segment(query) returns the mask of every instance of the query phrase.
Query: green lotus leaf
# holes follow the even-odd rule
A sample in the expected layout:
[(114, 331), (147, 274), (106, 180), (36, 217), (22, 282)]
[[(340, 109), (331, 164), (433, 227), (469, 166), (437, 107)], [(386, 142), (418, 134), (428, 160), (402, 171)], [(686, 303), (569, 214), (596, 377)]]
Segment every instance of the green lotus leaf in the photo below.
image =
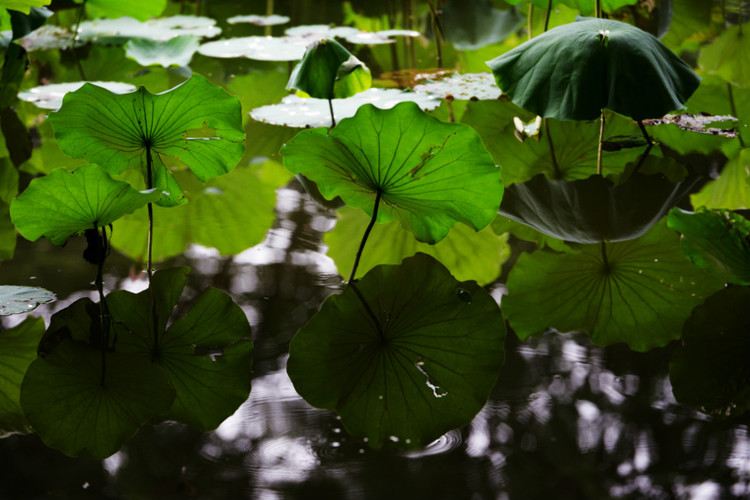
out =
[(570, 252), (574, 250), (564, 241), (544, 234), (525, 224), (520, 223), (514, 220), (499, 214), (492, 223), (492, 230), (497, 234), (509, 233), (517, 238), (525, 241), (535, 243), (540, 248), (548, 248), (557, 252)]
[[(596, 0), (561, 0), (561, 2), (572, 8), (575, 8), (579, 10), (583, 16), (593, 15), (595, 11)], [(601, 7), (604, 12), (611, 12), (624, 6), (631, 5), (638, 3), (638, 0), (601, 0)], [(543, 8), (547, 7), (545, 4)]]
[(181, 35), (166, 41), (157, 41), (146, 39), (131, 39), (125, 44), (126, 56), (134, 60), (143, 66), (158, 65), (165, 67), (175, 66), (187, 66), (190, 62), (199, 45), (198, 37), (191, 35)]
[(187, 268), (175, 268), (155, 273), (152, 280), (153, 292), (157, 298), (156, 313), (159, 326), (158, 341), (154, 339), (151, 306), (151, 292), (147, 290), (137, 294), (119, 290), (108, 295), (107, 302), (112, 315), (117, 336), (117, 351), (136, 354), (155, 361), (165, 372), (169, 382), (176, 392), (174, 403), (166, 414), (166, 418), (187, 423), (205, 430), (214, 429), (247, 399), (251, 384), (252, 348), (250, 325), (242, 309), (225, 293), (213, 288), (207, 288), (184, 317), (177, 319), (167, 329), (167, 323), (185, 285)]
[(112, 173), (119, 173), (128, 168), (140, 169), (144, 179), (149, 178), (147, 168), (149, 155), (153, 157), (153, 188), (171, 193), (159, 203), (170, 205), (177, 203), (181, 194), (173, 193), (177, 187), (170, 172), (160, 162), (163, 157), (177, 157), (189, 167), (199, 180), (204, 181), (229, 172), (241, 158), (244, 150), (244, 134), (239, 100), (199, 75), (195, 75), (187, 81), (167, 92), (154, 95), (141, 86), (136, 92), (119, 95), (94, 85), (86, 84), (78, 90), (67, 94), (59, 111), (50, 114), (48, 119), (52, 122), (61, 150), (74, 157), (80, 157), (104, 167)]
[(21, 406), (29, 422), (47, 446), (57, 449), (70, 456), (84, 456), (101, 459), (114, 454), (127, 439), (152, 418), (165, 414), (172, 403), (174, 392), (161, 369), (150, 361), (139, 356), (108, 351), (103, 358), (102, 351), (85, 343), (68, 339), (60, 342), (51, 353), (32, 362), (21, 385)]
[[(503, 182), (507, 185), (527, 181), (542, 172), (550, 178), (570, 181), (587, 178), (596, 172), (599, 128), (598, 123), (563, 121), (548, 118), (546, 126), (542, 126), (536, 140), (529, 138), (520, 143), (515, 134), (514, 118), (518, 117), (524, 122), (534, 121), (534, 115), (517, 107), (512, 102), (495, 101), (469, 102), (462, 121), (477, 131), (497, 164), (501, 165)], [(644, 148), (637, 147), (603, 152), (603, 175), (608, 176), (622, 173), (627, 164), (636, 160)], [(629, 119), (617, 114), (607, 112), (605, 138), (636, 135), (641, 136), (637, 126)]]
[(62, 169), (55, 170), (46, 176), (34, 179), (23, 193), (12, 203), (10, 211), (13, 222), (24, 237), (32, 242), (43, 236), (55, 244), (62, 245), (72, 236), (86, 230), (107, 226), (124, 215), (159, 199), (161, 194), (155, 191), (147, 192), (136, 191), (130, 184), (112, 179), (106, 171), (97, 165), (87, 165), (79, 168), (72, 172)]
[(308, 46), (304, 56), (292, 73), (287, 88), (303, 92), (306, 96), (322, 99), (347, 98), (370, 88), (372, 80), (370, 70), (339, 43), (331, 39), (321, 39)]
[(491, 222), (500, 203), (503, 189), (499, 171), (476, 132), (464, 125), (443, 123), (421, 111), (415, 103), (402, 103), (388, 110), (381, 110), (371, 105), (362, 106), (353, 118), (343, 120), (329, 133), (324, 129), (302, 131), (282, 148), (284, 163), (292, 172), (302, 174), (317, 183), (322, 194), (329, 200), (339, 196), (349, 205), (372, 214), (377, 193), (381, 194), (378, 215), (380, 223), (397, 219), (421, 241), (431, 243), (441, 240), (456, 221), (461, 221), (479, 230)]
[(725, 210), (716, 210), (700, 209), (694, 213), (674, 209), (669, 214), (668, 223), (671, 228), (682, 233), (682, 249), (694, 264), (720, 275), (729, 282), (750, 286), (750, 221), (738, 214)]
[[(688, 51), (698, 51), (702, 43), (708, 42), (715, 38), (717, 29), (721, 29), (716, 16), (712, 16), (714, 7), (713, 3), (702, 0), (679, 0), (679, 3), (674, 3), (675, 8), (673, 9), (668, 32), (661, 40), (665, 45), (678, 54)], [(725, 21), (721, 19), (721, 27)]]
[(750, 410), (750, 366), (747, 355), (750, 345), (750, 317), (747, 313), (750, 302), (750, 289), (746, 287), (731, 287), (720, 291), (707, 299), (705, 303), (696, 307), (684, 327), (682, 345), (674, 352), (670, 364), (670, 379), (675, 398), (682, 403), (694, 406), (703, 412), (719, 417), (736, 417)]
[[(204, 186), (186, 171), (175, 172), (175, 179), (186, 189), (189, 203), (170, 208), (153, 207), (154, 221), (154, 233), (158, 236), (153, 243), (152, 260), (157, 262), (182, 253), (193, 243), (217, 249), (221, 255), (235, 255), (263, 241), (275, 219), (276, 189), (287, 183), (291, 176), (280, 164), (271, 161), (251, 167), (239, 166), (229, 175), (209, 180)], [(135, 260), (146, 262), (148, 233), (144, 225), (148, 217), (145, 207), (118, 220), (110, 240), (113, 247)]]
[(17, 237), (16, 236), (16, 229), (11, 221), (10, 214), (10, 207), (4, 202), (0, 200), (0, 261), (12, 259), (15, 251)]
[(15, 433), (26, 433), (32, 431), (20, 406), (20, 388), (25, 374), (31, 362), (37, 358), (37, 347), (44, 332), (44, 318), (27, 317), (22, 324), (0, 332), (0, 438)]
[(125, 2), (113, 2), (110, 0), (73, 0), (77, 3), (85, 3), (86, 12), (89, 17), (93, 19), (104, 18), (119, 18), (124, 16), (128, 16), (143, 21), (160, 15), (166, 7), (167, 0), (129, 0)]
[(724, 287), (724, 281), (690, 264), (681, 251), (677, 236), (662, 221), (638, 239), (618, 243), (581, 245), (579, 254), (558, 254), (542, 251), (522, 255), (510, 273), (507, 284), (509, 294), (503, 300), (503, 311), (512, 327), (521, 339), (543, 334), (549, 327), (564, 332), (577, 330), (585, 332), (595, 344), (602, 346), (624, 341), (632, 350), (643, 351), (664, 345), (680, 336), (683, 323), (693, 308), (711, 294)]
[[(379, 264), (398, 264), (405, 258), (420, 252), (430, 255), (447, 267), (453, 276), (460, 280), (473, 279), (483, 285), (490, 283), (499, 276), (501, 267), (510, 255), (510, 249), (507, 243), (507, 235), (496, 235), (489, 226), (477, 233), (466, 225), (461, 224), (454, 226), (446, 237), (435, 245), (419, 242), (407, 231), (395, 222), (375, 225), (370, 233), (358, 267), (359, 273), (365, 273)], [(337, 211), (337, 220), (335, 228), (324, 235), (324, 242), (328, 247), (328, 254), (334, 261), (340, 274), (345, 277), (351, 271), (360, 242), (354, 235), (362, 234), (368, 223), (368, 217), (361, 211), (346, 207)]]
[(51, 4), (51, 0), (3, 0), (2, 4), (2, 8), (19, 11), (29, 15), (31, 7), (40, 7)]
[(733, 210), (750, 208), (750, 149), (744, 147), (732, 158), (726, 164), (718, 177), (705, 184), (699, 192), (691, 195), (691, 202), (693, 206), (698, 207), (703, 206), (708, 208), (719, 209), (723, 208)]
[(445, 39), (453, 44), (457, 50), (474, 50), (490, 44), (501, 42), (518, 30), (524, 22), (524, 17), (515, 9), (498, 10), (493, 8), (492, 4), (487, 0), (477, 0), (469, 2), (454, 0), (440, 4), (441, 15), (442, 33)]
[[(698, 64), (708, 73), (717, 75), (727, 82), (739, 87), (745, 88), (750, 87), (750, 64), (747, 59), (747, 55), (750, 50), (750, 40), (747, 35), (742, 32), (739, 25), (729, 26), (718, 38), (711, 43), (701, 48)], [(750, 24), (746, 23), (743, 27), (746, 31), (750, 29)]]
[(315, 316), (297, 332), (291, 343), (287, 370), (297, 392), (313, 406), (334, 410), (341, 416), (342, 423), (353, 436), (366, 439), (371, 447), (380, 448), (392, 441), (408, 447), (424, 446), (449, 430), (467, 424), (486, 402), (504, 360), (505, 325), (502, 315), (493, 298), (473, 281), (458, 282), (432, 257), (419, 253), (396, 266), (386, 265), (376, 267), (356, 283), (356, 291), (350, 284), (341, 294), (329, 297)]
[(661, 44), (654, 36), (626, 23), (612, 20), (583, 18), (576, 22), (554, 28), (488, 62), (499, 86), (516, 104), (541, 116), (569, 120), (589, 120), (597, 118), (604, 107), (637, 120), (660, 117), (670, 111), (681, 108), (700, 83), (700, 79), (687, 64)]
[(55, 295), (51, 292), (45, 289), (37, 287), (6, 285), (0, 286), (0, 316), (24, 313), (32, 311), (41, 304), (49, 303), (56, 299)]
[[(144, 20), (140, 22), (132, 17), (120, 17), (116, 19), (98, 19), (81, 23), (78, 32), (78, 40), (100, 44), (125, 44), (128, 40), (137, 38), (164, 41), (182, 35), (192, 35), (202, 38), (206, 37), (211, 38), (221, 33), (221, 29), (216, 26), (216, 20), (205, 17), (184, 15), (176, 15), (162, 18)], [(117, 58), (118, 65), (123, 66), (122, 58)]]
[(672, 182), (662, 175), (645, 175), (638, 173), (616, 186), (610, 181), (599, 175), (593, 175), (587, 179), (572, 181), (553, 181), (540, 174), (528, 182), (509, 186), (506, 190), (499, 212), (512, 219), (528, 225), (545, 234), (559, 239), (581, 243), (612, 242), (634, 239), (644, 234), (672, 208), (680, 198), (688, 193), (698, 179), (690, 178), (683, 182)]

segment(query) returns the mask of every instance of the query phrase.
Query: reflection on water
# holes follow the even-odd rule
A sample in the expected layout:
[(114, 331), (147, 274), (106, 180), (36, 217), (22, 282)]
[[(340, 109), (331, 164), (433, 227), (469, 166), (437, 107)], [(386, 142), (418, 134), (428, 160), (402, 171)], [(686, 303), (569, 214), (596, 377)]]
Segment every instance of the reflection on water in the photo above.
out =
[[(297, 395), (285, 371), (289, 341), (297, 329), (311, 316), (327, 296), (340, 290), (341, 280), (320, 244), (322, 233), (334, 225), (334, 216), (309, 201), (295, 181), (279, 191), (276, 224), (263, 243), (234, 257), (220, 257), (212, 250), (196, 247), (160, 267), (191, 265), (185, 303), (178, 305), (178, 315), (208, 285), (229, 291), (251, 319), (256, 347), (253, 387), (249, 400), (215, 431), (206, 434), (172, 422), (144, 428), (118, 453), (103, 462), (70, 459), (43, 446), (36, 436), (14, 436), (0, 441), (0, 498), (249, 498), (265, 500), (305, 498), (512, 499), (711, 499), (746, 498), (750, 493), (750, 440), (745, 423), (726, 424), (709, 418), (674, 402), (667, 374), (670, 348), (637, 353), (618, 346), (603, 348), (592, 346), (585, 336), (550, 334), (521, 343), (512, 334), (507, 341), (507, 360), (488, 404), (468, 427), (450, 432), (422, 450), (405, 454), (396, 450), (372, 451), (365, 442), (350, 438), (333, 412), (313, 409)], [(47, 315), (89, 292), (87, 278), (94, 270), (76, 263), (77, 251), (48, 247), (49, 260), (57, 265), (37, 273), (37, 284), (60, 291), (60, 301), (40, 312)], [(132, 279), (132, 264), (114, 254), (108, 265), (107, 288), (142, 289), (145, 281)], [(20, 261), (7, 271), (21, 276), (33, 266)], [(79, 289), (66, 290), (59, 280), (71, 280)], [(62, 263), (62, 251), (71, 254), (72, 264)]]

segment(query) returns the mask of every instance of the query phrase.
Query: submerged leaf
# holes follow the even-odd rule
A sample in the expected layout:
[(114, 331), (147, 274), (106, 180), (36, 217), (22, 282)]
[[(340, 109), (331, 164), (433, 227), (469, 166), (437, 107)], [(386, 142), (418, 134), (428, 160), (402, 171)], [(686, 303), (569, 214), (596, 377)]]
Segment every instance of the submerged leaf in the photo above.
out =
[(558, 254), (542, 251), (522, 255), (510, 274), (507, 285), (509, 294), (503, 300), (503, 310), (511, 326), (522, 339), (544, 333), (549, 327), (564, 332), (579, 330), (587, 333), (595, 344), (604, 345), (625, 341), (632, 350), (643, 351), (664, 345), (680, 336), (682, 325), (692, 309), (709, 295), (724, 287), (724, 281), (693, 266), (682, 254), (676, 234), (660, 223), (638, 239), (618, 243), (582, 245), (578, 254)]
[(503, 189), (499, 171), (483, 146), (480, 137), (470, 128), (462, 125), (444, 123), (424, 113), (414, 103), (402, 103), (389, 110), (380, 110), (371, 105), (362, 106), (353, 118), (341, 121), (329, 134), (323, 129), (303, 131), (281, 148), (285, 164), (293, 173), (300, 173), (316, 182), (322, 194), (329, 200), (339, 196), (348, 204), (372, 214), (377, 192), (381, 195), (378, 218), (382, 222), (398, 219), (403, 227), (413, 232), (419, 241), (434, 243), (441, 240), (455, 222), (460, 221), (479, 230), (491, 222), (497, 212)]
[(505, 329), (502, 314), (491, 296), (474, 282), (458, 282), (433, 258), (420, 253), (397, 266), (378, 266), (355, 284), (347, 287), (342, 294), (329, 297), (320, 310), (295, 336), (291, 343), (287, 370), (296, 390), (313, 406), (335, 410), (350, 433), (356, 437), (365, 438), (372, 447), (379, 448), (392, 442), (405, 447), (423, 446), (449, 430), (467, 424), (485, 403), (503, 362)]

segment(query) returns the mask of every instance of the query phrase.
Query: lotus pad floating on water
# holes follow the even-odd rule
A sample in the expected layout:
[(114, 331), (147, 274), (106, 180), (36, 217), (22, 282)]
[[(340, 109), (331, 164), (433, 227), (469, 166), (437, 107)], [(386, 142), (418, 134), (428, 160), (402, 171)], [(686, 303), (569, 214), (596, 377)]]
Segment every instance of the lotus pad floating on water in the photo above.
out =
[(87, 83), (106, 89), (117, 94), (122, 94), (132, 92), (136, 90), (135, 86), (130, 84), (118, 82), (75, 82), (47, 85), (36, 87), (23, 91), (18, 94), (19, 99), (32, 103), (38, 107), (44, 109), (56, 110), (60, 108), (64, 97), (68, 92), (72, 92), (77, 90)]
[[(251, 111), (250, 116), (255, 120), (271, 124), (300, 128), (330, 126), (331, 122), (328, 100), (324, 99), (304, 98), (291, 95), (282, 99), (281, 104), (262, 106)], [(415, 102), (421, 109), (428, 111), (437, 108), (440, 104), (439, 100), (426, 94), (414, 92), (406, 92), (396, 89), (385, 89), (371, 88), (346, 99), (333, 99), (332, 103), (336, 120), (354, 116), (360, 106), (370, 103), (381, 109), (389, 109), (402, 102)]]
[(241, 37), (211, 42), (201, 45), (197, 51), (201, 54), (209, 57), (226, 58), (243, 57), (256, 60), (271, 61), (294, 61), (302, 58), (310, 42), (308, 38), (290, 37), (279, 37), (251, 36), (249, 37)]
[(499, 98), (503, 93), (497, 86), (491, 73), (472, 73), (468, 74), (458, 74), (447, 77), (437, 81), (430, 81), (414, 86), (414, 92), (424, 92), (442, 98), (446, 98), (450, 96), (455, 99), (464, 100), (490, 100)]
[(289, 22), (290, 18), (286, 16), (274, 15), (267, 16), (253, 15), (242, 15), (238, 16), (234, 16), (227, 19), (227, 24), (249, 23), (261, 26), (268, 26), (285, 24)]
[(101, 43), (124, 43), (131, 38), (140, 38), (158, 41), (165, 41), (181, 35), (193, 35), (201, 38), (206, 37), (211, 38), (221, 33), (221, 29), (215, 26), (216, 21), (207, 17), (184, 16), (173, 16), (167, 18), (157, 19), (141, 22), (129, 17), (123, 17), (119, 19), (103, 19), (81, 23), (78, 32), (78, 38), (84, 41), (91, 41)]
[(369, 32), (350, 27), (332, 27), (328, 25), (305, 25), (290, 28), (284, 31), (286, 35), (292, 37), (299, 37), (311, 39), (324, 37), (327, 38), (342, 38), (353, 44), (373, 45), (395, 43), (394, 36), (401, 36), (416, 37), (421, 35), (421, 32), (410, 30), (386, 30), (375, 32)]
[(633, 26), (618, 21), (584, 18), (579, 21), (555, 28), (488, 62), (495, 76), (498, 85), (516, 104), (541, 116), (569, 120), (590, 120), (599, 117), (602, 109), (609, 109), (637, 120), (660, 117), (668, 112), (681, 108), (700, 83), (700, 78), (679, 58), (653, 36)]

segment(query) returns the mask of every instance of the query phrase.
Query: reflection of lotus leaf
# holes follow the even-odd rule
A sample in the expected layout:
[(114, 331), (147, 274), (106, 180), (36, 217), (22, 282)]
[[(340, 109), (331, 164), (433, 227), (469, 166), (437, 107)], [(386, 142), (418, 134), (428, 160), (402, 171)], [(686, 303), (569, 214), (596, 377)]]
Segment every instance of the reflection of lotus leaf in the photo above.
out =
[[(270, 124), (301, 128), (312, 127), (330, 127), (331, 121), (328, 101), (324, 99), (303, 98), (292, 95), (283, 98), (280, 104), (262, 106), (251, 111), (250, 116), (256, 120)], [(429, 95), (423, 93), (407, 92), (396, 89), (383, 89), (371, 88), (346, 99), (333, 99), (332, 104), (337, 122), (342, 119), (354, 116), (361, 105), (372, 104), (381, 109), (389, 109), (402, 102), (415, 102), (421, 109), (428, 111), (436, 108), (440, 105), (440, 101)]]
[(654, 36), (626, 23), (610, 20), (585, 18), (576, 22), (554, 28), (488, 62), (501, 89), (511, 97), (514, 103), (543, 117), (552, 117), (565, 120), (590, 120), (598, 117), (604, 107), (637, 120), (660, 117), (670, 111), (681, 108), (700, 83), (700, 79), (688, 65), (658, 41)]
[(530, 226), (543, 233), (560, 239), (582, 243), (592, 243), (604, 241), (623, 241), (639, 237), (663, 217), (679, 198), (686, 194), (694, 184), (694, 180), (674, 183), (659, 175), (648, 175), (636, 174), (622, 184), (615, 186), (608, 180), (599, 175), (593, 175), (587, 179), (572, 181), (554, 181), (541, 174), (527, 182), (507, 187), (499, 212), (512, 219)]

